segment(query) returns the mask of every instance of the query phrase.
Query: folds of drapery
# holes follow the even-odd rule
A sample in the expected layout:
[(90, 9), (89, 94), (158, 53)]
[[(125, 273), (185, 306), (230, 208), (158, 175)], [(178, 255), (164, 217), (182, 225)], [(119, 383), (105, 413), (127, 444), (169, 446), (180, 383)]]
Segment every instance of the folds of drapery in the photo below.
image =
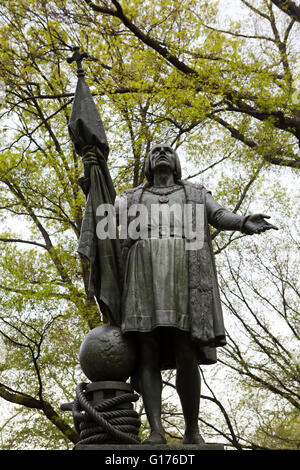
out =
[(98, 239), (95, 228), (102, 217), (97, 215), (97, 208), (102, 204), (114, 205), (115, 197), (115, 191), (107, 163), (109, 149), (104, 128), (98, 111), (89, 88), (83, 76), (79, 76), (70, 118), (68, 128), (70, 136), (76, 151), (82, 158), (87, 152), (96, 155), (90, 167), (88, 188), (86, 192), (87, 199), (81, 229), (78, 252), (89, 259), (90, 263), (89, 291), (96, 297), (102, 312), (111, 324), (120, 325), (121, 321), (121, 301), (122, 269), (120, 247), (118, 238)]

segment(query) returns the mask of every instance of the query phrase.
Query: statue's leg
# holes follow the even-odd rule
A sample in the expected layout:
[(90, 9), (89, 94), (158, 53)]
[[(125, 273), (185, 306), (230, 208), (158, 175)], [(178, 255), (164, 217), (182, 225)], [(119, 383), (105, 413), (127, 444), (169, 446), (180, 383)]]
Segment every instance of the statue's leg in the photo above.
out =
[(146, 413), (151, 430), (151, 435), (144, 443), (149, 444), (156, 443), (160, 444), (165, 442), (165, 432), (162, 425), (161, 416), (162, 376), (161, 375), (159, 361), (160, 350), (159, 345), (159, 341), (155, 332), (149, 333), (138, 333), (139, 345), (139, 362), (140, 366), (139, 373), (139, 378), (141, 391)]
[(176, 380), (176, 387), (181, 402), (186, 428), (183, 443), (188, 444), (200, 444), (205, 442), (199, 432), (198, 420), (200, 401), (200, 393), (201, 383), (196, 354), (191, 342), (189, 333), (175, 329), (173, 331), (173, 345), (176, 358), (176, 365), (177, 369)]

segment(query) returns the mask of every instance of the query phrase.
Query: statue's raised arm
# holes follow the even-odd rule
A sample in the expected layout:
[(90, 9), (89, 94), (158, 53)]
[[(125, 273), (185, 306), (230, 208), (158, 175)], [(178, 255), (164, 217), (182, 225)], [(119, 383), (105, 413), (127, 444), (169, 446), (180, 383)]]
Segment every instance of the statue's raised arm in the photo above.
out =
[(86, 196), (86, 205), (82, 224), (78, 250), (79, 253), (90, 260), (90, 270), (89, 290), (96, 298), (102, 312), (111, 324), (120, 325), (120, 315), (122, 271), (119, 240), (115, 238), (99, 239), (96, 234), (96, 228), (100, 218), (97, 211), (100, 205), (107, 204), (113, 207), (116, 195), (114, 187), (107, 163), (109, 148), (103, 124), (89, 88), (85, 80), (81, 61), (88, 56), (86, 52), (81, 53), (76, 45), (73, 49), (73, 56), (67, 59), (69, 63), (76, 61), (77, 65), (77, 74), (78, 80), (68, 127), (69, 133), (77, 154), (83, 158), (84, 177), (80, 178), (79, 183)]

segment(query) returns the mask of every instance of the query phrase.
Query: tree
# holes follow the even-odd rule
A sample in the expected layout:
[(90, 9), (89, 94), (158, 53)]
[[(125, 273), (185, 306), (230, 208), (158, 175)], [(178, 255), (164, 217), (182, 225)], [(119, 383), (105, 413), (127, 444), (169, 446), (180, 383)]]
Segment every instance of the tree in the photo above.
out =
[[(299, 356), (297, 349), (299, 338), (299, 274), (295, 261), (297, 257), (297, 244), (292, 233), (287, 232), (284, 242), (276, 236), (264, 246), (260, 243), (250, 242), (243, 244), (242, 252), (237, 248), (239, 263), (234, 263), (231, 256), (226, 255), (228, 271), (224, 268), (220, 274), (224, 302), (236, 324), (236, 328), (232, 328), (232, 332), (228, 332), (229, 343), (219, 359), (220, 363), (238, 373), (240, 382), (246, 387), (247, 401), (253, 420), (257, 420), (257, 426), (247, 444), (253, 447), (265, 446), (269, 448), (298, 448), (297, 430), (300, 404), (299, 385), (300, 377)], [(251, 259), (251, 273), (246, 270), (247, 259)], [(252, 400), (248, 400), (250, 395), (254, 396)]]
[[(274, 164), (299, 167), (299, 158), (293, 143), (299, 142), (300, 134), (299, 99), (293, 100), (293, 80), (295, 76), (295, 62), (289, 37), (298, 17), (299, 12), (293, 2), (273, 2), (291, 17), (286, 19), (281, 33), (280, 17), (275, 14), (271, 1), (258, 1), (256, 7), (245, 0), (241, 1), (254, 15), (255, 21), (260, 20), (263, 33), (259, 34), (255, 31), (241, 33), (241, 24), (235, 24), (228, 30), (219, 28), (214, 19), (216, 11), (211, 1), (208, 9), (206, 4), (190, 1), (183, 4), (179, 2), (162, 2), (159, 7), (152, 5), (145, 9), (143, 5), (133, 1), (123, 7), (117, 0), (95, 2), (85, 0), (86, 4), (94, 11), (100, 14), (116, 18), (125, 26), (130, 33), (151, 50), (155, 51), (155, 59), (160, 61), (163, 76), (170, 75), (173, 87), (190, 92), (184, 98), (182, 105), (189, 108), (193, 124), (207, 118), (227, 129), (234, 138), (251, 148), (255, 148), (264, 159)], [(280, 130), (281, 143), (276, 143), (274, 130)], [(272, 138), (272, 146), (268, 147), (264, 138), (267, 131), (267, 139)], [(282, 148), (282, 137), (288, 147)], [(254, 132), (248, 132), (252, 123), (254, 127)], [(253, 50), (254, 42), (257, 47)]]
[[(69, 416), (59, 411), (60, 402), (72, 400), (76, 383), (83, 379), (78, 367), (77, 354), (84, 333), (101, 321), (95, 302), (88, 292), (89, 265), (75, 255), (81, 225), (84, 197), (77, 183), (83, 165), (71, 146), (66, 130), (75, 84), (74, 76), (65, 60), (74, 44), (79, 44), (91, 54), (86, 62), (87, 78), (103, 117), (111, 148), (110, 167), (119, 190), (142, 183), (144, 176), (144, 159), (152, 144), (158, 140), (169, 142), (186, 157), (185, 176), (198, 182), (203, 176), (223, 204), (235, 211), (246, 212), (253, 197), (265, 178), (298, 168), (299, 108), (294, 86), (297, 62), (294, 55), (296, 34), (299, 28), (296, 22), (267, 2), (256, 2), (257, 8), (242, 2), (256, 24), (253, 29), (245, 22), (220, 25), (216, 20), (218, 5), (212, 1), (201, 4), (192, 0), (184, 3), (163, 1), (143, 4), (133, 1), (121, 4), (114, 0), (105, 2), (25, 0), (1, 2), (1, 65), (0, 80), (5, 86), (5, 100), (1, 108), (0, 208), (5, 225), (0, 233), (1, 329), (7, 351), (6, 363), (2, 365), (0, 395), (4, 401), (17, 405), (14, 419), (9, 413), (3, 430), (6, 448), (24, 448), (25, 436), (27, 446), (48, 448), (69, 447), (78, 439)], [(240, 235), (218, 233), (213, 234), (217, 256), (223, 256), (227, 246), (238, 246), (245, 241)], [(179, 428), (180, 417), (172, 407), (164, 417)], [(218, 405), (224, 417), (229, 415), (219, 399), (211, 395), (207, 400)], [(232, 356), (224, 358), (224, 362), (239, 367), (233, 346)], [(225, 418), (226, 434), (234, 445), (246, 444), (228, 434), (229, 423)]]

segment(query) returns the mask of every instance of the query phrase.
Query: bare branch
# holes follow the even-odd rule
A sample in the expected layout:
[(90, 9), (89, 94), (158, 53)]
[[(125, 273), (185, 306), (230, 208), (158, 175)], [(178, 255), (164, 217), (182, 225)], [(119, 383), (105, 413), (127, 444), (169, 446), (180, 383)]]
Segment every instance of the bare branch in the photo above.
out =
[(273, 4), (274, 4), (281, 10), (288, 15), (294, 20), (298, 22), (300, 22), (300, 6), (297, 6), (295, 2), (292, 0), (271, 0)]
[(20, 239), (0, 238), (0, 242), (18, 243), (21, 243), (33, 245), (46, 249), (47, 249), (47, 246), (43, 244), (36, 242), (25, 240)]
[(28, 408), (34, 409), (41, 410), (50, 421), (62, 432), (65, 437), (75, 444), (79, 441), (79, 437), (77, 433), (62, 419), (48, 402), (38, 400), (31, 396), (18, 391), (12, 389), (1, 383), (0, 384), (0, 396), (7, 401), (15, 404), (24, 406)]

